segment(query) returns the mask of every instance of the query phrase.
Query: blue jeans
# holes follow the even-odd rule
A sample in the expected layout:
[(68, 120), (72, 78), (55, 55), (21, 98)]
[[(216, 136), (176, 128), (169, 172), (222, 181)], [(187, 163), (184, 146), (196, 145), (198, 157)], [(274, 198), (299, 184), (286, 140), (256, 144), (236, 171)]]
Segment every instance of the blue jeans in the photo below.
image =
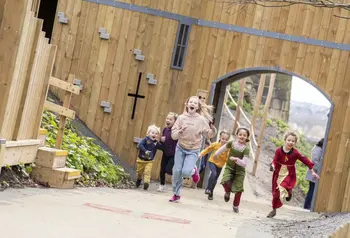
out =
[(211, 171), (210, 176), (208, 181), (207, 190), (210, 190), (212, 193), (217, 183), (217, 181), (219, 177), (222, 170), (222, 168), (217, 167), (214, 163), (210, 162), (208, 164), (210, 171)]
[(311, 205), (314, 191), (315, 185), (315, 184), (316, 183), (309, 181), (309, 188), (305, 201), (304, 205), (304, 209), (308, 209), (309, 210), (311, 209)]
[(187, 150), (183, 148), (179, 145), (177, 145), (175, 153), (174, 163), (173, 170), (172, 181), (173, 193), (178, 196), (180, 195), (180, 191), (182, 187), (183, 183), (183, 178), (189, 178), (192, 174), (193, 169), (196, 167), (196, 163), (198, 159), (199, 151), (199, 149), (195, 150)]

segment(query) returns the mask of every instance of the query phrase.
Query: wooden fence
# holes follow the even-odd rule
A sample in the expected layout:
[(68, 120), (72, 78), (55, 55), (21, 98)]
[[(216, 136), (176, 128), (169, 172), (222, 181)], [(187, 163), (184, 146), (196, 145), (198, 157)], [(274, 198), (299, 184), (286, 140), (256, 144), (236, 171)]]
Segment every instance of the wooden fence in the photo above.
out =
[(49, 44), (49, 39), (45, 38), (45, 34), (42, 30), (43, 20), (36, 18), (39, 1), (35, 0), (12, 1), (6, 0), (2, 6), (0, 37), (0, 95), (1, 99), (0, 103), (0, 136), (1, 140), (0, 147), (0, 168), (6, 165), (10, 166), (22, 163), (31, 163), (35, 160), (38, 147), (42, 145), (39, 131), (43, 112), (45, 108), (56, 112), (60, 115), (69, 112), (74, 119), (75, 113), (66, 108), (50, 103), (46, 101), (47, 94), (50, 84), (63, 89), (67, 91), (72, 90), (79, 95), (79, 87), (73, 85), (51, 76), (56, 54), (56, 46)]

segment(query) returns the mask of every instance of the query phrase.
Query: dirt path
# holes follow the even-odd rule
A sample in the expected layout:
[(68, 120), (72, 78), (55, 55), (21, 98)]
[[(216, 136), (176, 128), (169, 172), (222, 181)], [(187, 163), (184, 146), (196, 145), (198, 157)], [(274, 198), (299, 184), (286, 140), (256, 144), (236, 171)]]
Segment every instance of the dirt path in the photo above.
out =
[[(232, 213), (231, 203), (224, 203), (222, 196), (222, 190), (218, 188), (213, 201), (208, 201), (202, 190), (184, 189), (182, 202), (178, 204), (172, 204), (167, 201), (172, 192), (156, 193), (156, 184), (152, 184), (150, 190), (146, 192), (140, 189), (120, 190), (101, 188), (76, 189), (72, 190), (38, 189), (31, 188), (18, 190), (10, 189), (0, 193), (0, 213), (1, 235), (7, 238), (19, 238), (24, 236), (28, 238), (49, 238), (67, 237), (71, 238), (108, 237), (154, 237), (165, 233), (167, 237), (189, 237), (195, 234), (201, 237), (273, 237), (270, 233), (272, 224), (264, 224), (265, 216), (270, 209), (268, 201), (259, 200), (254, 196), (249, 195), (249, 187), (242, 201), (240, 214)], [(285, 221), (291, 218), (295, 220), (316, 217), (317, 215), (301, 211), (295, 208), (286, 207), (280, 210), (279, 219)], [(278, 223), (277, 219), (269, 222)]]

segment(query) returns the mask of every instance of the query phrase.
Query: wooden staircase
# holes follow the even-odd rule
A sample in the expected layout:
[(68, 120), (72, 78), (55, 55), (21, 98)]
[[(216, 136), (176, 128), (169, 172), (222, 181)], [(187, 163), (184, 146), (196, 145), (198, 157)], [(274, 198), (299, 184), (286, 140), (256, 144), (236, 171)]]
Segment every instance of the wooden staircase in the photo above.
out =
[(75, 180), (81, 177), (80, 171), (78, 170), (65, 167), (67, 157), (68, 153), (66, 150), (55, 149), (55, 148), (42, 147), (38, 149), (37, 156), (35, 161), (36, 167), (34, 167), (31, 176), (33, 180), (39, 183), (44, 184), (48, 186), (53, 188), (66, 189), (70, 189), (74, 187)]

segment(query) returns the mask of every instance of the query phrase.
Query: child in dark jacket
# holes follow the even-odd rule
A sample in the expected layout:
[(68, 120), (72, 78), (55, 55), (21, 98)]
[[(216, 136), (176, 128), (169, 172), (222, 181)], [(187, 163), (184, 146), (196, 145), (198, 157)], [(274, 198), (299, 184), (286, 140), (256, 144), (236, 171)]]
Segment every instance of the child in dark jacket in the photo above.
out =
[(163, 130), (159, 150), (160, 148), (163, 152), (162, 161), (161, 160), (160, 179), (160, 183), (159, 187), (156, 191), (163, 192), (165, 188), (165, 174), (172, 175), (172, 171), (174, 163), (174, 158), (177, 141), (172, 139), (171, 134), (172, 128), (178, 116), (175, 112), (170, 112), (167, 116), (165, 126), (166, 126)]
[(150, 125), (148, 128), (147, 132), (147, 136), (140, 141), (138, 145), (139, 151), (137, 161), (137, 170), (136, 168), (137, 176), (136, 187), (138, 188), (140, 186), (142, 179), (142, 175), (144, 178), (144, 189), (147, 190), (149, 186), (150, 182), (152, 168), (153, 162), (154, 159), (156, 154), (158, 142), (158, 138), (160, 133), (160, 128), (155, 126), (156, 125)]

